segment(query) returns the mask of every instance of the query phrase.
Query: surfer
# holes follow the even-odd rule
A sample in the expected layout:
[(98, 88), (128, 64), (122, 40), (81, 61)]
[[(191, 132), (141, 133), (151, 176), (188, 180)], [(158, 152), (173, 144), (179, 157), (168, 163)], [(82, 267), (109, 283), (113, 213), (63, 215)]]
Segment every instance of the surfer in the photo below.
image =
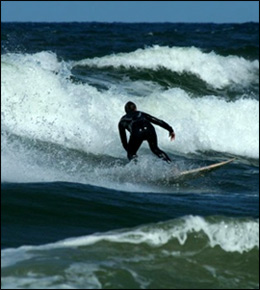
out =
[[(158, 125), (165, 129), (169, 131), (169, 135), (171, 139), (171, 141), (175, 139), (175, 134), (173, 128), (163, 121), (143, 112), (137, 111), (136, 105), (132, 102), (128, 102), (125, 106), (125, 110), (126, 114), (121, 119), (118, 126), (121, 140), (122, 144), (124, 148), (127, 152), (127, 156), (129, 160), (137, 158), (136, 154), (143, 141), (148, 141), (151, 151), (160, 158), (164, 160), (170, 164), (171, 160), (168, 155), (159, 148), (157, 142), (157, 137), (156, 132), (154, 127), (151, 123)], [(127, 129), (130, 133), (129, 143), (127, 142), (126, 131)]]

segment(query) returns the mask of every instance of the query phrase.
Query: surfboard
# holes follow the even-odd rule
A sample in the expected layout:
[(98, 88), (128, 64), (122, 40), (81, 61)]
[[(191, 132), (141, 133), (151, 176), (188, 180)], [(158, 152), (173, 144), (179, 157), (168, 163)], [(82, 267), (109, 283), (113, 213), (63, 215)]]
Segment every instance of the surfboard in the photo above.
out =
[(237, 158), (233, 158), (222, 162), (217, 163), (202, 167), (190, 170), (184, 171), (181, 172), (174, 176), (174, 180), (180, 180), (193, 178), (201, 176), (212, 171), (220, 168), (230, 163), (236, 159)]

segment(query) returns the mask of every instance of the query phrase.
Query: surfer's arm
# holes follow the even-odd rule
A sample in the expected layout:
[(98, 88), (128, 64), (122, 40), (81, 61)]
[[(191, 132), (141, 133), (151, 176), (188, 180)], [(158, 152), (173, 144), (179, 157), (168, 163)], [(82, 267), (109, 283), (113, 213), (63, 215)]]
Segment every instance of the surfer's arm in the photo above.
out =
[(171, 138), (172, 141), (175, 137), (175, 134), (173, 128), (168, 124), (162, 120), (159, 119), (155, 117), (145, 113), (142, 113), (145, 115), (146, 119), (152, 123), (161, 127), (169, 131), (169, 135)]
[(127, 143), (126, 130), (121, 120), (118, 125), (119, 131), (120, 136), (122, 144), (125, 150), (127, 151), (128, 144)]

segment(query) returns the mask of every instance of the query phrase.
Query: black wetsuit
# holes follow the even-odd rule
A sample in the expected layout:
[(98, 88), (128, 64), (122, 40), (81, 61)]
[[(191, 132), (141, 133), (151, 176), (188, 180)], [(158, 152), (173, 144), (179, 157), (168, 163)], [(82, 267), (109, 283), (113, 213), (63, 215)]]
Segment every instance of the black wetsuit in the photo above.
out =
[[(159, 157), (166, 161), (170, 162), (171, 161), (167, 154), (160, 149), (159, 148), (157, 142), (157, 137), (154, 126), (151, 123), (158, 125), (172, 133), (173, 131), (172, 127), (167, 124), (167, 123), (152, 116), (143, 112), (138, 111), (134, 111), (128, 113), (122, 117), (119, 123), (119, 129), (121, 141), (124, 148), (128, 154), (128, 159), (130, 160), (136, 157), (136, 154), (143, 141), (148, 141), (151, 151)], [(129, 131), (131, 135), (128, 144), (127, 141), (126, 133), (125, 129)]]

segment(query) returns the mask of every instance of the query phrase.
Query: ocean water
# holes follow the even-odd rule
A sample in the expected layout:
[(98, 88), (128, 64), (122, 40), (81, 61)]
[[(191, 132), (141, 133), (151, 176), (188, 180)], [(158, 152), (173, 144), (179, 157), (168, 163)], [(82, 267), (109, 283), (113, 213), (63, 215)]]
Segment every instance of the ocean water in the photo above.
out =
[[(231, 24), (188, 24), (56, 23), (2, 23), (1, 32), (1, 289), (248, 289), (259, 289), (259, 23)], [(145, 142), (141, 147), (137, 164), (128, 161), (118, 135), (118, 121), (124, 113), (124, 105), (128, 100), (134, 101), (139, 109), (166, 121), (176, 131), (176, 141), (170, 142), (167, 131), (156, 126), (160, 146), (174, 161), (168, 165), (152, 154)], [(173, 177), (180, 172), (226, 160), (236, 156), (235, 161), (205, 176), (177, 181)]]

